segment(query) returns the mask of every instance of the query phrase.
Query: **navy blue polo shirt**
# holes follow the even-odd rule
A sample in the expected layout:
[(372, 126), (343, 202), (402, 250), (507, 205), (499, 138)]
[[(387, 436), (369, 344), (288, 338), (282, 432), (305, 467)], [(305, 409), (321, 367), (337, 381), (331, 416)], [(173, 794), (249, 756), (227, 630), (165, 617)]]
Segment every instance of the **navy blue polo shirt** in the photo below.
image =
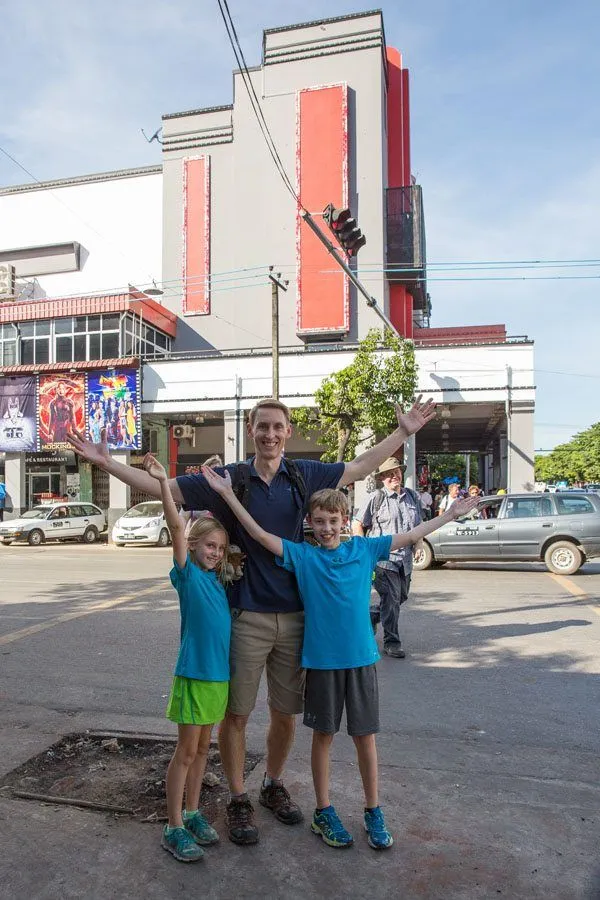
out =
[[(291, 612), (301, 610), (302, 604), (294, 574), (277, 565), (273, 555), (250, 537), (240, 525), (228, 506), (210, 487), (202, 475), (184, 475), (177, 478), (186, 509), (208, 509), (219, 519), (229, 533), (231, 543), (237, 544), (246, 555), (243, 578), (233, 584), (229, 591), (229, 600), (232, 607), (260, 612)], [(252, 460), (246, 461), (250, 468), (250, 485), (248, 511), (263, 529), (289, 541), (297, 543), (303, 541), (303, 522), (306, 515), (310, 496), (320, 489), (337, 487), (344, 471), (344, 463), (327, 464), (311, 460), (294, 460), (306, 483), (305, 507), (301, 509), (283, 459), (273, 480), (268, 486), (256, 472)], [(222, 476), (224, 468), (215, 468)]]

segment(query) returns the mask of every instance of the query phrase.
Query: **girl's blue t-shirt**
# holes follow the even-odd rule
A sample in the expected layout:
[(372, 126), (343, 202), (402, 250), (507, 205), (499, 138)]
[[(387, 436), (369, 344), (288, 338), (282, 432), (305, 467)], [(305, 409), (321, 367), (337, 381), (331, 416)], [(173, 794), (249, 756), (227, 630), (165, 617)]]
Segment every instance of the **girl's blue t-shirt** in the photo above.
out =
[(198, 680), (224, 682), (229, 681), (229, 652), (231, 629), (231, 616), (225, 591), (214, 571), (205, 571), (192, 562), (188, 554), (185, 566), (181, 568), (175, 560), (170, 575), (170, 579), (179, 596), (181, 619), (181, 644), (174, 674)]
[(385, 535), (374, 538), (355, 537), (332, 550), (306, 543), (297, 544), (283, 539), (283, 557), (277, 557), (278, 564), (295, 573), (305, 612), (305, 624), (302, 667), (316, 669), (344, 669), (371, 665), (380, 658), (371, 624), (369, 610), (373, 571), (378, 561), (389, 558), (392, 535)]

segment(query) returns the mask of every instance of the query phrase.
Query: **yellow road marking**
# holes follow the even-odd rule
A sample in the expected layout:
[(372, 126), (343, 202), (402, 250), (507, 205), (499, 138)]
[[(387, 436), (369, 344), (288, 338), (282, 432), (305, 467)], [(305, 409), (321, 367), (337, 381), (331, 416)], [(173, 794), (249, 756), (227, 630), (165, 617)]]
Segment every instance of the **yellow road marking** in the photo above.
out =
[(566, 591), (573, 595), (588, 601), (588, 607), (600, 616), (600, 610), (596, 604), (595, 606), (595, 600), (581, 587), (566, 576), (556, 574), (548, 572), (547, 575)]
[(112, 608), (137, 599), (146, 595), (164, 591), (158, 586), (139, 591), (134, 594), (129, 594), (99, 603), (81, 610), (62, 614), (46, 621), (35, 625), (28, 626), (0, 637), (0, 646), (14, 642), (23, 638), (52, 628), (59, 624)]

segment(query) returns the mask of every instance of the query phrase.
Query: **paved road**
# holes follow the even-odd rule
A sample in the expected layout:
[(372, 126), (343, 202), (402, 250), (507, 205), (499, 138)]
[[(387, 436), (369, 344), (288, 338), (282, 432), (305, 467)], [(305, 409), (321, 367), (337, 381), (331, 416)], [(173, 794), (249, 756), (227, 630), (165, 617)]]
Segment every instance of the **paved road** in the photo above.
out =
[[(411, 880), (397, 896), (487, 897), (500, 892), (512, 897), (600, 898), (596, 852), (600, 837), (598, 767), (600, 751), (600, 563), (591, 563), (571, 579), (549, 575), (541, 565), (454, 565), (414, 575), (412, 601), (402, 610), (402, 635), (409, 657), (402, 661), (385, 658), (380, 662), (382, 795), (395, 820), (405, 828), (403, 866), (413, 866)], [(0, 716), (3, 720), (1, 773), (48, 744), (54, 735), (87, 727), (113, 727), (169, 730), (163, 712), (178, 640), (177, 599), (168, 582), (170, 551), (148, 548), (66, 545), (36, 547), (0, 547)], [(353, 746), (343, 734), (334, 744), (334, 771), (340, 774), (335, 790), (357, 797)], [(296, 784), (306, 789), (303, 806), (310, 807), (307, 755), (310, 734), (300, 726), (291, 765)], [(249, 735), (250, 748), (262, 752), (264, 703), (259, 704)], [(362, 871), (348, 870), (350, 896), (367, 896), (359, 886)], [(419, 881), (424, 855), (443, 861)], [(494, 859), (493, 892), (483, 876), (487, 856)], [(448, 834), (456, 834), (456, 857), (448, 850)], [(383, 885), (372, 896), (389, 896)], [(311, 896), (311, 884), (305, 884), (304, 896)]]

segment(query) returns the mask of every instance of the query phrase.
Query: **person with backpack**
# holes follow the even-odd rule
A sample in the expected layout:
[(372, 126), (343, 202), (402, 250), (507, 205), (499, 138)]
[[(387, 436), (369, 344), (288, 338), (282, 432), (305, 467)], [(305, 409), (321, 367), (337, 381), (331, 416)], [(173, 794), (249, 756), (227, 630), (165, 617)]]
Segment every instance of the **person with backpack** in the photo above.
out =
[[(303, 709), (304, 673), (300, 663), (304, 631), (304, 614), (294, 574), (276, 565), (273, 555), (245, 532), (225, 502), (209, 486), (204, 475), (194, 473), (168, 481), (174, 500), (189, 509), (210, 509), (245, 555), (244, 577), (233, 585), (229, 593), (232, 619), (231, 644), (231, 675), (228, 708), (219, 732), (220, 755), (231, 793), (225, 816), (230, 840), (239, 845), (256, 844), (259, 838), (251, 802), (245, 790), (244, 773), (247, 722), (255, 704), (262, 673), (266, 670), (270, 721), (267, 737), (266, 770), (258, 801), (282, 823), (290, 826), (303, 821), (303, 814), (282, 783), (282, 772), (294, 740), (295, 718)], [(310, 495), (321, 489), (341, 487), (362, 479), (379, 466), (388, 455), (435, 417), (435, 403), (429, 400), (421, 404), (421, 396), (406, 414), (397, 407), (398, 429), (349, 463), (323, 463), (308, 459), (291, 460), (284, 455), (286, 442), (292, 434), (289, 408), (277, 399), (269, 398), (260, 401), (248, 412), (247, 435), (254, 444), (255, 454), (250, 460), (214, 470), (221, 476), (228, 470), (236, 497), (265, 530), (287, 540), (300, 544)], [(72, 432), (68, 441), (83, 458), (139, 490), (158, 497), (155, 479), (138, 468), (121, 464), (110, 456), (105, 440), (96, 445), (77, 432)]]
[[(383, 486), (368, 496), (353, 522), (353, 535), (363, 536), (367, 533), (372, 537), (384, 535), (395, 535), (409, 532), (423, 521), (422, 509), (419, 497), (415, 492), (403, 485), (403, 476), (405, 468), (396, 457), (390, 457), (378, 467), (376, 474), (381, 480)], [(407, 546), (392, 552), (387, 560), (379, 561), (376, 568), (373, 585), (379, 597), (378, 602), (371, 606), (371, 621), (375, 634), (380, 621), (383, 629), (383, 649), (385, 654), (394, 658), (405, 658), (399, 634), (399, 614), (401, 605), (407, 601), (410, 589), (412, 570), (413, 547)]]

